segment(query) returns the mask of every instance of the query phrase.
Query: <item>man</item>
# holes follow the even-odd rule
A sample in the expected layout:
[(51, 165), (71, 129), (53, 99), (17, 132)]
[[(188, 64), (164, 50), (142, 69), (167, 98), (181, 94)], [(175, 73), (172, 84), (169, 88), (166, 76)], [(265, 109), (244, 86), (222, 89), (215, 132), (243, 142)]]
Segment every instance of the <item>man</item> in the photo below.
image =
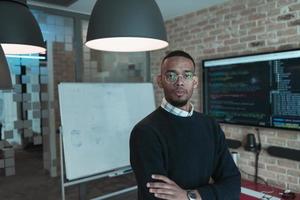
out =
[[(145, 200), (159, 199), (174, 200), (235, 200), (239, 199), (240, 189), (240, 174), (228, 150), (226, 143), (224, 134), (217, 123), (212, 119), (198, 112), (194, 111), (194, 106), (190, 103), (190, 99), (193, 93), (193, 89), (197, 88), (198, 80), (195, 74), (195, 64), (193, 58), (188, 54), (182, 51), (173, 51), (166, 56), (162, 61), (161, 66), (161, 74), (157, 76), (158, 85), (163, 89), (165, 97), (162, 102), (161, 106), (137, 124), (132, 131), (130, 141), (130, 159), (133, 170), (135, 174), (138, 186), (138, 200)], [(209, 182), (212, 178), (213, 183)]]

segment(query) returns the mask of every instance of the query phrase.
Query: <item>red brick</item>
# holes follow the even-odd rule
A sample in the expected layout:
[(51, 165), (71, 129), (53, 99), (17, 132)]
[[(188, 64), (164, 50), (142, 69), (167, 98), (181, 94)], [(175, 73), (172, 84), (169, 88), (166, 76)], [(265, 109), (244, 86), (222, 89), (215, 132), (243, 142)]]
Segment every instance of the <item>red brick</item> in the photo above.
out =
[(222, 52), (226, 52), (230, 51), (230, 48), (226, 46), (227, 47), (221, 47), (217, 49), (218, 54), (219, 53)]
[(248, 43), (248, 46), (251, 47), (257, 47), (255, 48), (260, 47), (264, 47), (265, 45), (265, 41), (256, 41)]
[(232, 9), (231, 7), (231, 12), (235, 12), (240, 11), (246, 9), (246, 5), (244, 4), (241, 4), (237, 5), (233, 5)]
[(291, 189), (293, 191), (298, 191), (296, 192), (300, 191), (300, 182), (297, 184), (288, 184), (290, 190)]
[(300, 35), (296, 35), (294, 36), (290, 36), (286, 38), (281, 38), (284, 39), (285, 39), (286, 42), (293, 44), (296, 44), (294, 43), (300, 41)]
[(210, 30), (215, 28), (215, 25), (209, 24), (205, 26), (202, 28), (205, 30)]
[(256, 27), (249, 30), (248, 33), (249, 35), (253, 34), (257, 34), (260, 33), (265, 32), (265, 27), (263, 26), (259, 27)]
[(275, 7), (276, 9), (276, 1), (271, 0), (273, 1), (269, 2), (265, 3), (267, 4), (263, 4), (261, 5), (256, 7), (258, 13), (263, 13), (261, 12), (267, 13), (271, 12)]
[(291, 161), (283, 159), (279, 159), (278, 161), (278, 165), (282, 167), (284, 167), (292, 169), (297, 169), (297, 162), (295, 161)]
[(296, 43), (292, 44), (284, 44), (279, 46), (278, 49), (279, 50), (286, 50), (299, 48), (298, 44)]
[(241, 37), (240, 39), (240, 43), (252, 41), (256, 40), (256, 36), (255, 35), (251, 35), (249, 36)]
[(279, 180), (290, 183), (294, 184), (298, 184), (298, 177), (290, 176), (286, 175), (278, 174), (278, 180)]
[[(259, 162), (258, 164), (258, 168), (261, 169), (266, 169), (265, 164), (266, 163)], [(255, 161), (250, 161), (249, 164), (250, 166), (255, 167)]]
[(282, 15), (277, 17), (278, 22), (279, 21), (283, 21), (290, 20), (295, 18), (295, 14), (291, 13), (287, 13), (289, 14)]
[(224, 16), (225, 21), (226, 20), (235, 19), (238, 17), (238, 14), (235, 12), (231, 13), (229, 13)]
[(296, 177), (300, 177), (300, 170), (296, 170), (288, 169), (287, 172), (288, 175)]
[(278, 138), (288, 139), (295, 140), (297, 139), (297, 135), (290, 131), (280, 131), (282, 132), (278, 133)]
[(226, 40), (230, 38), (230, 35), (228, 34), (221, 34), (223, 35), (218, 35), (217, 38), (219, 40)]
[(216, 5), (214, 6), (213, 6), (209, 8), (209, 12), (215, 12), (219, 9), (220, 9), (221, 6), (217, 5)]
[(236, 50), (240, 51), (244, 49), (247, 49), (247, 45), (244, 43), (242, 44), (240, 44), (232, 45), (231, 48), (232, 51), (236, 51)]
[(223, 29), (228, 27), (230, 25), (230, 21), (223, 21), (221, 22), (220, 22), (216, 24), (216, 28), (223, 28)]
[(223, 30), (224, 29), (216, 29), (211, 31), (210, 30), (209, 35), (215, 36), (213, 35), (216, 35), (221, 34)]
[(277, 24), (272, 24), (268, 25), (266, 29), (268, 29), (265, 31), (272, 31), (284, 29), (286, 28), (286, 23), (275, 23)]
[(245, 19), (233, 19), (231, 22), (232, 25), (234, 26), (238, 26), (245, 21), (243, 20)]
[(296, 11), (300, 10), (300, 3), (296, 4), (294, 4), (289, 6), (289, 10), (292, 11)]
[(248, 1), (248, 7), (257, 7), (263, 4), (264, 4), (264, 0), (250, 0), (252, 1)]
[(271, 19), (265, 18), (263, 19), (255, 21), (257, 22), (257, 26), (259, 27), (260, 26), (267, 26), (273, 23), (274, 23)]
[(277, 180), (277, 177), (276, 180), (272, 179), (267, 179), (268, 184), (275, 187), (280, 188), (286, 188), (286, 183), (280, 180)]
[(266, 18), (266, 14), (264, 13), (257, 13), (250, 15), (248, 18), (248, 20), (251, 20), (249, 21), (253, 20), (257, 20), (261, 19)]
[[(292, 141), (287, 141), (287, 146), (290, 148), (296, 149), (300, 150), (300, 141), (298, 140), (290, 140)], [(293, 134), (292, 132), (291, 134)]]
[(250, 22), (247, 22), (240, 25), (240, 29), (247, 29), (252, 28), (256, 26), (256, 22), (254, 21)]
[(254, 13), (256, 13), (256, 9), (254, 8), (247, 8), (249, 9), (241, 10), (240, 14), (241, 16), (245, 16), (252, 15)]
[(211, 54), (215, 53), (215, 49), (211, 48), (212, 49), (204, 49), (203, 53), (204, 51), (204, 54)]
[(277, 177), (275, 172), (273, 172), (268, 170), (262, 169), (258, 171), (258, 175), (264, 177), (273, 179), (277, 179), (275, 178)]
[(203, 42), (211, 42), (216, 40), (216, 36), (212, 36), (204, 38), (203, 37)]
[(209, 20), (209, 24), (216, 24), (224, 19), (220, 18), (221, 17), (215, 17), (210, 19)]
[(281, 9), (279, 8), (275, 8), (273, 9), (267, 13), (267, 15), (268, 17), (277, 16), (281, 13)]
[(279, 166), (271, 165), (267, 165), (266, 168), (267, 170), (280, 173), (283, 174), (285, 174), (287, 170), (286, 169)]
[(263, 47), (261, 48), (257, 48), (256, 51), (261, 52), (270, 52), (278, 50), (274, 47)]
[(189, 31), (192, 33), (198, 33), (202, 31), (203, 30), (199, 27), (195, 27)]
[(208, 20), (203, 20), (199, 22), (195, 25), (200, 26), (204, 26), (208, 24)]
[(229, 45), (237, 44), (239, 41), (239, 39), (235, 38), (232, 39), (226, 40), (225, 39), (224, 43), (226, 46)]
[(300, 19), (295, 19), (297, 20), (291, 21), (287, 24), (289, 25), (287, 26), (299, 26), (300, 24)]
[(267, 141), (268, 144), (273, 145), (285, 146), (286, 142), (284, 139), (274, 138), (268, 138)]
[(298, 1), (296, 0), (278, 0), (277, 5), (279, 7), (281, 7), (289, 5), (293, 3), (296, 3)]

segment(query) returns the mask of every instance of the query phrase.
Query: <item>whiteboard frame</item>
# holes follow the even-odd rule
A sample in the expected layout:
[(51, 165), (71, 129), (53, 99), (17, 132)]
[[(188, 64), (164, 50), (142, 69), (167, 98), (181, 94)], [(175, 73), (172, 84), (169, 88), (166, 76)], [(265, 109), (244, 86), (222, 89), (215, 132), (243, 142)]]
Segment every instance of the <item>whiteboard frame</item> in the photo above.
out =
[[(130, 173), (132, 173), (132, 169), (131, 168), (130, 163), (125, 166), (120, 167), (116, 168), (112, 168), (111, 170), (98, 173), (94, 174), (90, 174), (85, 176), (79, 177), (75, 179), (68, 179), (66, 174), (67, 170), (66, 165), (66, 161), (64, 147), (64, 140), (63, 142), (64, 135), (63, 126), (60, 126), (59, 131), (59, 138), (60, 152), (61, 180), (61, 194), (62, 200), (65, 200), (65, 188), (71, 186), (72, 186), (80, 184), (79, 199), (85, 200), (85, 194), (86, 192), (85, 187), (85, 183), (90, 181), (108, 177), (108, 178), (122, 175)], [(102, 196), (97, 197), (93, 197), (92, 200), (100, 200), (105, 199), (131, 191), (137, 189), (137, 186), (134, 186), (106, 194)], [(153, 94), (153, 105), (153, 109), (155, 109), (155, 97)], [(153, 86), (152, 84), (152, 88), (153, 90)], [(83, 195), (80, 193), (84, 193)]]
[[(61, 174), (61, 194), (62, 200), (65, 200), (65, 188), (71, 186), (84, 183), (87, 182), (107, 177), (113, 177), (133, 172), (132, 171), (130, 166), (107, 172), (94, 175), (87, 177), (80, 178), (72, 181), (67, 181), (65, 174), (64, 156), (63, 149), (63, 136), (62, 138), (63, 130), (61, 125), (59, 129), (60, 150), (60, 154)], [(93, 200), (102, 200), (118, 195), (137, 189), (137, 185), (132, 187), (126, 188), (121, 190), (97, 197), (90, 199)], [(78, 195), (81, 196), (81, 194)]]

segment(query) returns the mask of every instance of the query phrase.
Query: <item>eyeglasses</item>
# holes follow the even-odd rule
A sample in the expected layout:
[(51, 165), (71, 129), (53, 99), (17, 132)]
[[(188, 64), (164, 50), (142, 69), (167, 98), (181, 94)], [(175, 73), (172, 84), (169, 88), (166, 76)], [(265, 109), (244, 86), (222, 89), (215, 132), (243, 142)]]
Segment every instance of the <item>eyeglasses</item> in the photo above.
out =
[(182, 77), (184, 81), (189, 81), (193, 80), (194, 74), (193, 72), (184, 72), (184, 74), (182, 74), (178, 75), (177, 73), (173, 72), (166, 72), (165, 75), (164, 75), (167, 82), (173, 83), (177, 82), (177, 81), (181, 75), (181, 77)]

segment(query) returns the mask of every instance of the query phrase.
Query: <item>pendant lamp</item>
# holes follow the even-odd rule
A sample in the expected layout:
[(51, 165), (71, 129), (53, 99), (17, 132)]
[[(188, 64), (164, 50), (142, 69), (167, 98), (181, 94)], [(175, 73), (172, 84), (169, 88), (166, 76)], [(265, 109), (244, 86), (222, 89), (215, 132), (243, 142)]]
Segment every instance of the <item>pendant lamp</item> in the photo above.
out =
[(10, 73), (9, 67), (7, 63), (6, 58), (0, 44), (0, 90), (7, 90), (12, 89), (12, 83)]
[(0, 42), (5, 53), (6, 54), (22, 54), (41, 53), (45, 53), (45, 45), (41, 31), (39, 25), (30, 11), (27, 5), (27, 0), (0, 0), (0, 25), (1, 29), (0, 34)]
[(106, 51), (127, 52), (150, 51), (164, 48), (168, 46), (166, 32), (162, 16), (158, 6), (154, 0), (98, 0), (93, 9), (89, 22), (86, 42), (86, 46), (92, 49)]

